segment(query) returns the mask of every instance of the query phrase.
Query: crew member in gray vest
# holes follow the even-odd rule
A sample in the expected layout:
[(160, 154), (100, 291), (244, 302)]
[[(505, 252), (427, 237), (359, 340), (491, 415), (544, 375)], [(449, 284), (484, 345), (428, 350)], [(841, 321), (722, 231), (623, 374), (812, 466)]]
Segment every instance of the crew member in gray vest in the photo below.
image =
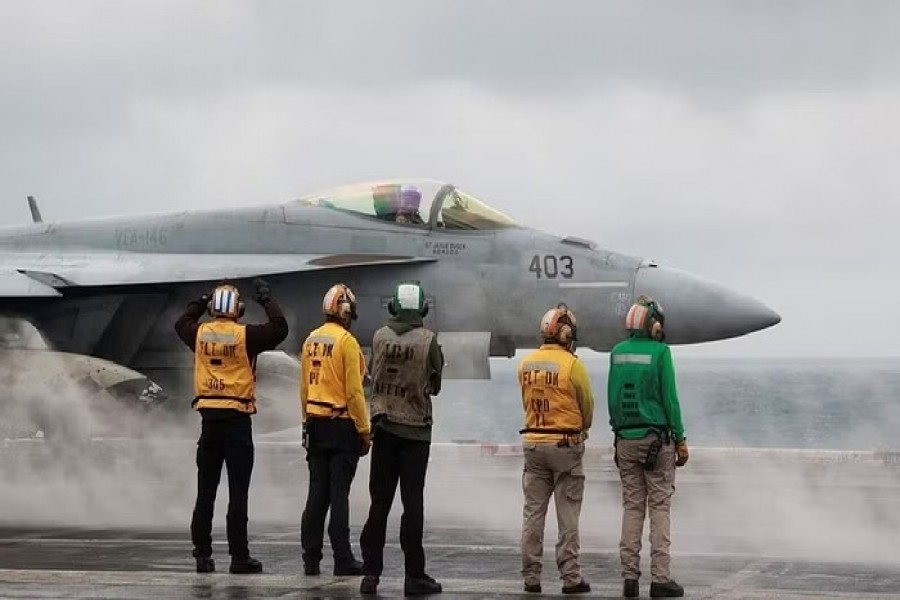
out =
[(392, 319), (374, 334), (373, 344), (371, 410), (373, 439), (369, 487), (371, 504), (367, 521), (362, 531), (360, 543), (363, 557), (363, 579), (359, 590), (364, 594), (376, 594), (382, 570), (387, 521), (399, 481), (403, 509), (399, 539), (405, 558), (405, 576), (404, 591), (405, 595), (422, 595), (442, 592), (441, 585), (426, 574), (423, 541), (424, 516), (423, 495), (431, 441), (432, 417), (431, 396), (440, 392), (443, 356), (434, 333), (423, 327), (423, 317), (428, 313), (428, 305), (419, 282), (401, 282), (388, 306)]

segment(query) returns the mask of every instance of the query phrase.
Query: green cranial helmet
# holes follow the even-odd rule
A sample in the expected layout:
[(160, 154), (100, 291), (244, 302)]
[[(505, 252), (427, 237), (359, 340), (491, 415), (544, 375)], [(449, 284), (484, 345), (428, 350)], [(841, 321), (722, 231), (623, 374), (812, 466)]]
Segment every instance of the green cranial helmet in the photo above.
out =
[(425, 297), (423, 289), (418, 281), (403, 281), (398, 284), (393, 297), (388, 304), (388, 309), (391, 315), (396, 315), (405, 310), (410, 310), (415, 311), (423, 317), (427, 315), (429, 307)]

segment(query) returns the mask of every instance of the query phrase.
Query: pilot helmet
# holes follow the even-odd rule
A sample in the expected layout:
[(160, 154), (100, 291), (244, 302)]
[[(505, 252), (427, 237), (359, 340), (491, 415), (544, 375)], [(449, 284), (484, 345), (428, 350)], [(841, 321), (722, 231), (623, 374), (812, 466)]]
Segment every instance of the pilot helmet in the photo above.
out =
[(574, 344), (577, 339), (577, 332), (576, 319), (574, 313), (566, 305), (561, 303), (556, 307), (549, 310), (543, 315), (540, 326), (540, 332), (545, 341), (562, 345), (571, 351), (574, 349)]
[(373, 203), (376, 216), (383, 217), (394, 215), (398, 213), (400, 209), (400, 201), (401, 186), (394, 184), (378, 185), (372, 188)]
[(400, 196), (400, 212), (411, 214), (419, 210), (421, 199), (421, 193), (415, 186), (408, 186), (401, 189)]
[(629, 310), (626, 316), (625, 325), (626, 329), (630, 332), (642, 331), (646, 333), (653, 339), (659, 341), (663, 341), (665, 337), (664, 329), (665, 321), (665, 315), (661, 304), (649, 296), (641, 295)]
[(323, 312), (327, 316), (336, 318), (348, 324), (352, 320), (357, 320), (357, 305), (355, 296), (348, 286), (340, 283), (331, 287), (325, 295), (323, 301)]
[(425, 297), (423, 289), (418, 281), (404, 281), (399, 283), (392, 298), (388, 304), (388, 310), (390, 314), (395, 316), (404, 310), (411, 310), (417, 312), (420, 316), (424, 317), (428, 314), (429, 306)]
[(208, 313), (215, 318), (221, 318), (236, 319), (244, 315), (245, 308), (244, 302), (240, 298), (240, 294), (237, 288), (230, 284), (221, 284), (215, 288), (207, 306)]

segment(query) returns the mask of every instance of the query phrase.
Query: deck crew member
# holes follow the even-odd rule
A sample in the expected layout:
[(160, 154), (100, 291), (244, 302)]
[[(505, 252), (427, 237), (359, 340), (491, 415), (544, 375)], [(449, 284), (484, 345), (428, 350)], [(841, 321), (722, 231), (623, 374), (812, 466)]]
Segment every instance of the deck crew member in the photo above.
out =
[(423, 326), (423, 318), (429, 312), (424, 292), (418, 282), (400, 282), (388, 306), (392, 318), (374, 334), (371, 408), (373, 428), (373, 444), (369, 485), (371, 504), (368, 518), (362, 532), (361, 541), (364, 565), (360, 592), (375, 595), (382, 571), (387, 522), (398, 484), (403, 508), (400, 529), (400, 541), (405, 559), (404, 595), (420, 595), (442, 592), (442, 586), (426, 574), (423, 541), (424, 515), (424, 488), (430, 450), (432, 423), (432, 396), (440, 393), (443, 356), (435, 334)]
[(360, 457), (368, 453), (370, 445), (370, 427), (363, 389), (365, 362), (359, 344), (350, 331), (351, 322), (357, 318), (355, 297), (349, 287), (337, 283), (324, 295), (323, 306), (326, 322), (307, 337), (301, 350), (300, 398), (309, 473), (308, 495), (301, 522), (301, 540), (305, 575), (319, 575), (326, 514), (330, 511), (328, 531), (334, 559), (333, 575), (361, 575), (363, 565), (352, 554), (349, 533), (349, 493)]
[(556, 561), (563, 580), (562, 593), (571, 594), (590, 592), (590, 585), (582, 578), (579, 560), (579, 520), (584, 488), (583, 460), (584, 443), (593, 418), (593, 395), (586, 370), (574, 353), (577, 329), (575, 315), (563, 304), (546, 312), (539, 326), (544, 345), (523, 359), (518, 369), (525, 419), (523, 450), (524, 456), (523, 490), (524, 494), (523, 529), (521, 542), (525, 592), (540, 593), (544, 526), (550, 497), (554, 495), (558, 524), (558, 541), (556, 547)]
[(646, 513), (649, 507), (651, 558), (651, 597), (680, 597), (684, 595), (683, 587), (670, 578), (670, 510), (674, 487), (676, 466), (683, 466), (689, 458), (670, 349), (665, 342), (665, 315), (659, 303), (642, 295), (625, 316), (629, 338), (615, 346), (611, 352), (608, 385), (608, 407), (611, 426), (615, 434), (616, 459), (622, 486), (623, 517), (620, 545), (624, 597), (639, 596), (640, 559), (641, 541)]
[[(288, 335), (288, 326), (280, 307), (271, 297), (269, 285), (257, 279), (255, 300), (265, 309), (268, 320), (266, 324), (246, 325), (237, 322), (244, 312), (244, 304), (236, 287), (227, 284), (219, 285), (212, 293), (190, 303), (174, 327), (181, 340), (194, 351), (194, 408), (201, 413), (202, 427), (197, 449), (198, 487), (191, 528), (197, 572), (213, 572), (215, 568), (212, 552), (211, 530), (215, 500), (223, 463), (227, 468), (229, 499), (226, 521), (231, 574), (262, 573), (262, 563), (250, 556), (247, 535), (248, 494), (254, 459), (251, 416), (256, 413), (255, 386), (255, 364), (258, 353), (275, 348)], [(200, 324), (199, 319), (206, 310), (213, 320)]]

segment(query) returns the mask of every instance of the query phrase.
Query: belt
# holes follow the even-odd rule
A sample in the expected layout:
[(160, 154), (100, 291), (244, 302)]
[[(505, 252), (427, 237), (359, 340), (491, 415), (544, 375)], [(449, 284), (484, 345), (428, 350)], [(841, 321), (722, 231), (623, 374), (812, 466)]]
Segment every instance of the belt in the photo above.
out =
[(251, 399), (233, 396), (213, 395), (197, 395), (193, 400), (191, 404), (192, 406), (202, 400), (212, 400), (233, 401), (245, 404), (251, 404), (255, 402), (255, 399)]
[(310, 404), (330, 409), (333, 413), (332, 418), (348, 411), (348, 406), (337, 407), (330, 403), (316, 400), (307, 400), (307, 404)]
[(544, 433), (551, 434), (574, 435), (580, 435), (583, 430), (570, 428), (525, 428), (518, 431), (520, 434), (531, 433)]
[(637, 429), (650, 429), (659, 432), (668, 432), (669, 428), (668, 425), (651, 423), (636, 423), (625, 426), (617, 427), (613, 431), (617, 436), (622, 431)]
[[(568, 447), (572, 443), (579, 443), (584, 441), (583, 434), (583, 430), (568, 428), (524, 428), (519, 431), (520, 434), (532, 433), (553, 434), (563, 435), (557, 446), (561, 447)], [(570, 442), (570, 438), (574, 438), (578, 438), (574, 442)]]

